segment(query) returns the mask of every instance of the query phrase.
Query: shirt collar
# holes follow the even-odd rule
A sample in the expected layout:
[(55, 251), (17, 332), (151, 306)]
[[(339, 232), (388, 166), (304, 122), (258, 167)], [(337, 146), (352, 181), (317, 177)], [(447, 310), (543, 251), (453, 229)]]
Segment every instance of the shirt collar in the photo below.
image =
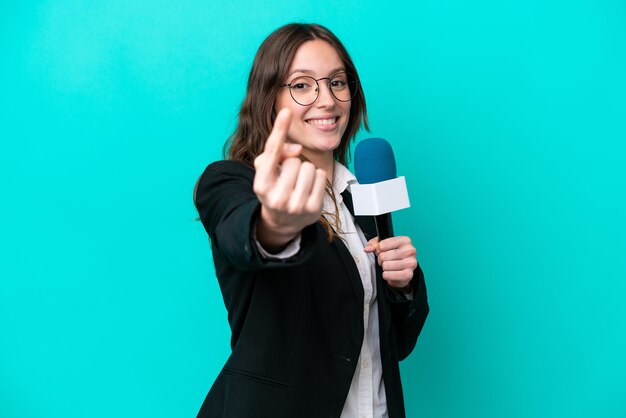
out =
[(333, 190), (335, 193), (335, 197), (337, 200), (337, 204), (341, 203), (343, 199), (340, 194), (349, 189), (350, 185), (356, 182), (356, 177), (342, 164), (338, 161), (335, 161), (333, 168)]
[(349, 186), (354, 183), (356, 183), (356, 177), (343, 165), (337, 161), (334, 161), (333, 189), (336, 195), (341, 195), (347, 188), (349, 191)]
[(343, 201), (342, 193), (348, 189), (351, 184), (356, 183), (356, 178), (345, 166), (334, 160), (333, 177), (333, 182), (332, 187), (335, 198), (335, 203), (327, 192), (324, 194), (323, 203), (324, 210), (334, 212), (334, 204), (341, 205)]

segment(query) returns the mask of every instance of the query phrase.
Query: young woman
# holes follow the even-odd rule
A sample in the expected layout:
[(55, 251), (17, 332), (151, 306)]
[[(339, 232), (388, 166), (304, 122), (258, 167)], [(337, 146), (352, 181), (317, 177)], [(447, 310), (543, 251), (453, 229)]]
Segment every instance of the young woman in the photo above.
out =
[(399, 236), (378, 242), (373, 219), (353, 216), (348, 184), (354, 177), (346, 167), (350, 143), (363, 123), (367, 129), (366, 105), (358, 74), (344, 46), (327, 28), (312, 24), (288, 24), (271, 33), (258, 50), (249, 77), (246, 96), (240, 110), (238, 127), (228, 143), (228, 159), (210, 164), (199, 179), (194, 200), (210, 240), (217, 278), (222, 292), (232, 333), (232, 352), (201, 407), (199, 417), (257, 418), (334, 417), (405, 417), (405, 411), (398, 363), (412, 352), (429, 310), (423, 276), (410, 238)]

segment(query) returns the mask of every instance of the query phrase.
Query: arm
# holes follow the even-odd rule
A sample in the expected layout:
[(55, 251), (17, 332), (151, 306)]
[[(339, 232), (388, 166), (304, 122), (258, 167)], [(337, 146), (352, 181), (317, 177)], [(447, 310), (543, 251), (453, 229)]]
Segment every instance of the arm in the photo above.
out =
[(302, 229), (300, 251), (291, 257), (283, 260), (275, 260), (265, 259), (258, 250), (254, 237), (253, 228), (261, 210), (261, 204), (252, 189), (255, 172), (252, 168), (241, 163), (230, 161), (219, 161), (208, 166), (198, 181), (194, 201), (202, 223), (210, 238), (219, 251), (236, 267), (243, 270), (256, 270), (264, 268), (279, 268), (285, 265), (299, 264), (308, 258), (317, 239), (317, 235), (314, 224)]
[(389, 301), (397, 342), (398, 351), (400, 360), (406, 358), (413, 349), (415, 345), (429, 311), (425, 283), (423, 273), (416, 259), (416, 250), (412, 244), (410, 238), (405, 236), (391, 237), (378, 243), (378, 238), (371, 239), (365, 248), (365, 252), (374, 252), (377, 256), (377, 261), (382, 271), (382, 278), (388, 283), (384, 287), (384, 293)]
[(418, 265), (414, 272), (414, 276), (410, 283), (412, 288), (412, 300), (408, 300), (405, 295), (389, 286), (385, 286), (386, 290), (386, 296), (390, 302), (390, 305), (395, 332), (399, 356), (399, 360), (403, 360), (411, 353), (415, 346), (429, 312), (429, 308), (426, 289), (423, 272)]

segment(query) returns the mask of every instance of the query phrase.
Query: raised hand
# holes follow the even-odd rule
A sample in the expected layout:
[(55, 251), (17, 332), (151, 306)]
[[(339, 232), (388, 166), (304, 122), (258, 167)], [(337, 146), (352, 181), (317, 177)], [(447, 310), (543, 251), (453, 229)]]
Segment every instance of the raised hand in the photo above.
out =
[(260, 217), (257, 227), (257, 238), (263, 247), (270, 251), (278, 251), (299, 234), (303, 228), (317, 221), (321, 215), (326, 179), (326, 173), (309, 162), (303, 162), (299, 157), (302, 145), (285, 143), (291, 119), (291, 112), (285, 108), (278, 113), (272, 130), (266, 142), (263, 153), (256, 157), (254, 164), (256, 171), (253, 189), (262, 205)]
[(367, 252), (374, 252), (377, 257), (377, 261), (383, 270), (382, 278), (387, 281), (390, 286), (397, 289), (402, 289), (407, 287), (413, 277), (413, 272), (417, 267), (416, 250), (408, 236), (398, 236), (389, 238), (379, 242), (378, 237), (369, 241), (364, 249)]

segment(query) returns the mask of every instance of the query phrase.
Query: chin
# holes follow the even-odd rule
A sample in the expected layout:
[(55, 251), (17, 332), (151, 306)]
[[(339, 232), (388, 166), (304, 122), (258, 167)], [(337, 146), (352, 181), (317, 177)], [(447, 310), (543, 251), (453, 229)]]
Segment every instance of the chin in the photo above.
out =
[(318, 138), (312, 142), (317, 145), (318, 148), (323, 151), (334, 151), (340, 145), (341, 141), (341, 137), (334, 137), (330, 138)]

